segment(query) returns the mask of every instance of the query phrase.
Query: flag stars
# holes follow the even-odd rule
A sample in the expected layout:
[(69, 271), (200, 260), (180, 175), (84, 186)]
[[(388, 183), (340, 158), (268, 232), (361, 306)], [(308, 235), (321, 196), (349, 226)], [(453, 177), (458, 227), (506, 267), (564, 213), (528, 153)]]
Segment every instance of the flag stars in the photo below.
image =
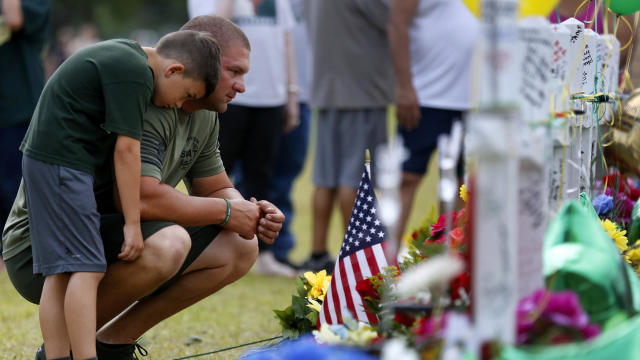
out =
[(367, 242), (369, 242), (373, 239), (369, 236), (368, 236), (365, 238)]
[(364, 184), (363, 187), (366, 191), (369, 187), (369, 185), (368, 184)]
[(375, 207), (372, 207), (370, 211), (371, 211), (371, 213), (375, 214), (377, 210), (376, 209)]
[(373, 198), (372, 196), (368, 196), (367, 199), (368, 202), (370, 202), (374, 199)]
[(355, 242), (355, 246), (359, 246), (360, 242), (356, 240)]
[(373, 219), (372, 218), (371, 216), (367, 216), (366, 221), (369, 222)]
[(361, 238), (365, 235), (361, 232), (359, 234), (358, 232), (358, 237)]
[(366, 205), (363, 205), (363, 209), (366, 210), (368, 209), (368, 205), (364, 204)]
[(380, 225), (380, 222), (377, 218), (374, 223), (377, 227), (378, 226)]
[(380, 231), (378, 234), (378, 235), (380, 238), (384, 237), (384, 232)]
[(356, 221), (355, 224), (356, 226), (360, 226), (360, 222), (358, 221)]

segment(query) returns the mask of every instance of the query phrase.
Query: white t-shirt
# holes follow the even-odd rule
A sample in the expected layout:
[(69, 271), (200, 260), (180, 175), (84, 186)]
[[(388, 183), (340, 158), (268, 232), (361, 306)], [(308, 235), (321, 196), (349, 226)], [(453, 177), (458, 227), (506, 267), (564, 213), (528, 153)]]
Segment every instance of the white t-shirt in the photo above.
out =
[[(249, 40), (251, 46), (250, 71), (245, 77), (246, 92), (237, 96), (231, 104), (257, 107), (266, 106), (280, 106), (285, 104), (287, 100), (287, 84), (285, 46), (284, 36), (286, 31), (290, 31), (294, 25), (293, 14), (288, 0), (264, 0), (254, 7), (254, 3), (259, 2), (250, 0), (235, 0), (233, 22), (243, 30)], [(188, 0), (188, 9), (190, 17), (215, 14), (218, 4), (218, 0)]]
[(476, 40), (479, 33), (479, 25), (477, 19), (470, 13), (461, 0), (420, 0), (412, 23), (409, 29), (411, 68), (413, 82), (421, 106), (453, 110), (467, 110), (470, 106), (470, 93), (472, 57)]
[(290, 0), (296, 23), (292, 33), (296, 66), (296, 76), (299, 89), (298, 100), (300, 102), (308, 103), (310, 94), (312, 61), (311, 52), (311, 46), (308, 34), (306, 20), (304, 16), (304, 2), (307, 0)]

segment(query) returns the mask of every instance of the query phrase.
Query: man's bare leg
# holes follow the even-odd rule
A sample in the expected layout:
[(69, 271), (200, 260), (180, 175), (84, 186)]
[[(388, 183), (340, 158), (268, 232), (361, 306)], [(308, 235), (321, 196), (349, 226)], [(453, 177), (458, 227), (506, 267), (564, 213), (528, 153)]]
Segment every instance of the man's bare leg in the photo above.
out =
[(119, 261), (108, 266), (107, 271), (98, 288), (97, 317), (97, 328), (99, 329), (105, 324), (123, 311), (137, 300), (151, 293), (159, 286), (175, 275), (184, 261), (190, 249), (191, 241), (188, 233), (182, 226), (174, 225), (163, 228), (145, 240), (145, 247), (140, 257), (133, 262)]
[(348, 226), (353, 208), (357, 194), (357, 189), (354, 188), (342, 186), (338, 188), (338, 198), (340, 206), (341, 213), (343, 221), (343, 230), (346, 231), (347, 226)]
[(399, 216), (396, 237), (398, 249), (402, 246), (402, 239), (411, 211), (415, 195), (423, 175), (413, 173), (403, 172), (400, 189), (401, 207), (400, 218)]
[(245, 240), (235, 233), (228, 231), (222, 231), (216, 238), (190, 266), (186, 269), (184, 274), (170, 287), (164, 292), (144, 299), (134, 304), (112, 321), (107, 324), (100, 329), (97, 336), (101, 342), (113, 344), (132, 344), (145, 332), (163, 320), (190, 306), (214, 293), (245, 275), (250, 269), (257, 257), (258, 253), (257, 239)]
[(336, 190), (332, 188), (316, 187), (313, 196), (313, 227), (312, 254), (317, 254), (327, 252), (327, 242), (328, 230), (336, 194)]

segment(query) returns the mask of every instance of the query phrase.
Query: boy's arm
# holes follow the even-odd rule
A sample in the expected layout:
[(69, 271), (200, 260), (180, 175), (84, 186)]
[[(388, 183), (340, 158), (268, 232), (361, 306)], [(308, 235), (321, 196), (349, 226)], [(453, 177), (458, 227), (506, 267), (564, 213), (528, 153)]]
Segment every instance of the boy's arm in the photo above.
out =
[(121, 207), (125, 218), (124, 233), (124, 241), (121, 252), (118, 256), (121, 260), (132, 261), (138, 257), (144, 248), (144, 244), (141, 233), (140, 224), (140, 142), (133, 138), (123, 135), (118, 135), (116, 142), (114, 153), (114, 164), (119, 198), (121, 199)]
[(413, 86), (411, 72), (408, 29), (415, 14), (418, 0), (391, 0), (388, 30), (388, 37), (392, 58), (396, 81), (395, 90), (395, 103), (398, 122), (406, 129), (410, 130), (418, 126), (420, 115), (420, 111), (416, 92)]

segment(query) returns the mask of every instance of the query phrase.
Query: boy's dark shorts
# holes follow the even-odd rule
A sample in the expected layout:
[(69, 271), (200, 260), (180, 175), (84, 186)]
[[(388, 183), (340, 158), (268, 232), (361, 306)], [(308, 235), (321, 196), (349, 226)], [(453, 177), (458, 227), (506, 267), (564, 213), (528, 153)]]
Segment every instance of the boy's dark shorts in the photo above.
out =
[[(464, 111), (420, 107), (421, 115), (418, 127), (408, 131), (402, 126), (398, 124), (398, 133), (402, 136), (405, 146), (409, 152), (409, 156), (403, 164), (403, 171), (418, 174), (424, 174), (433, 151), (437, 149), (438, 135), (450, 133), (454, 121), (458, 120), (463, 121)], [(457, 174), (461, 178), (464, 174), (462, 150), (458, 163)]]
[(33, 159), (25, 155), (22, 161), (24, 184), (29, 220), (29, 228), (33, 258), (33, 272), (47, 275), (75, 272), (105, 272), (107, 264), (105, 260), (102, 241), (100, 235), (100, 219), (93, 190), (93, 177), (85, 172), (54, 164)]
[[(14, 286), (23, 297), (34, 304), (39, 304), (40, 297), (45, 278), (40, 274), (33, 274), (32, 263), (31, 246), (5, 261), (9, 276)], [(191, 248), (177, 275), (160, 286), (153, 294), (160, 293), (173, 284), (184, 271), (204, 250), (217, 236), (221, 228), (214, 225), (195, 227), (186, 227), (192, 241)], [(104, 242), (104, 250), (107, 263), (112, 263), (118, 260), (117, 256), (124, 240), (122, 230), (125, 221), (121, 214), (107, 214), (101, 216), (101, 235)], [(163, 228), (177, 224), (163, 221), (150, 221), (141, 223), (142, 235), (145, 240)]]

